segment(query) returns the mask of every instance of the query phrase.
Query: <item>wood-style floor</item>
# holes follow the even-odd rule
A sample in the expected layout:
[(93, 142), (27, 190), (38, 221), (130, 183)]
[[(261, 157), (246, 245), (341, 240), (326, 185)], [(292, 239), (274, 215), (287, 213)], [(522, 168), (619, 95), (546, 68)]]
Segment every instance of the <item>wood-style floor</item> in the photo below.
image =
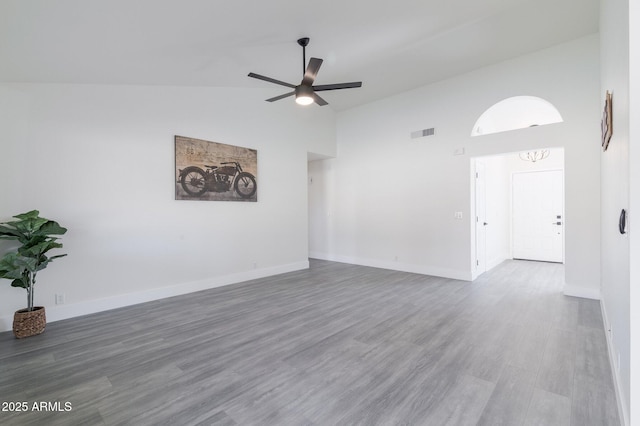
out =
[(509, 260), (472, 283), (325, 261), (312, 261), (310, 269), (49, 324), (43, 335), (17, 341), (10, 332), (0, 334), (0, 402), (27, 402), (29, 411), (39, 402), (59, 403), (60, 411), (0, 412), (0, 425), (508, 425), (619, 425), (599, 302), (562, 296), (563, 265)]

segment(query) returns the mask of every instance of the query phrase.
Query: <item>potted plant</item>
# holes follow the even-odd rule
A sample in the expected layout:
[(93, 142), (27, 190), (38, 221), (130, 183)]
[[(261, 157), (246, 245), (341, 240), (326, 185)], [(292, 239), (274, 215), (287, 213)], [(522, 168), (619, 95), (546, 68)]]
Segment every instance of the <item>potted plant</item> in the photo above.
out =
[(63, 247), (55, 235), (64, 235), (67, 230), (56, 222), (39, 216), (39, 211), (35, 210), (14, 216), (16, 220), (0, 223), (0, 239), (19, 241), (18, 247), (4, 254), (0, 261), (0, 278), (5, 278), (11, 280), (11, 286), (27, 289), (27, 308), (16, 311), (14, 315), (13, 330), (16, 337), (21, 338), (39, 334), (43, 332), (46, 324), (45, 309), (41, 306), (34, 306), (34, 287), (36, 283), (36, 276), (39, 271), (47, 267), (50, 262), (67, 254), (63, 254), (49, 257), (46, 255), (50, 250)]

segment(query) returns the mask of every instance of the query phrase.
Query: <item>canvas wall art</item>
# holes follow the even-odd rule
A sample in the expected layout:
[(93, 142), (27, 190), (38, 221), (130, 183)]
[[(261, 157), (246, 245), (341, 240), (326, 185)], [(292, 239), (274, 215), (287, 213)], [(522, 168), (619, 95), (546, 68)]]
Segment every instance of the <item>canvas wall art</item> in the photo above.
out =
[(240, 201), (257, 202), (257, 151), (252, 149), (175, 135), (175, 200), (233, 201)]

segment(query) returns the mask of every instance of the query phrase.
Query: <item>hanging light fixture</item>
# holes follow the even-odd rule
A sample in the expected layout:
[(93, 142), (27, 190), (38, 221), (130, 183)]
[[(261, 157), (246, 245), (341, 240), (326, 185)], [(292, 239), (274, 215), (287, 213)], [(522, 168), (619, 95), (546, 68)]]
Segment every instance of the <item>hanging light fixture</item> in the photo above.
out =
[(524, 161), (536, 162), (545, 159), (549, 156), (550, 152), (550, 151), (545, 149), (543, 150), (529, 151), (525, 153), (523, 152), (519, 153), (519, 158)]

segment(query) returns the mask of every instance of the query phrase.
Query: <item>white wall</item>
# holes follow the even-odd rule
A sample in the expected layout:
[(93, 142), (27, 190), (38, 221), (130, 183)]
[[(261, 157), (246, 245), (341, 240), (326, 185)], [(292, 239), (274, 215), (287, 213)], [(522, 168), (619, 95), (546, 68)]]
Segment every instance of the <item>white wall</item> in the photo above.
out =
[[(58, 221), (69, 229), (63, 240), (66, 257), (56, 261), (39, 274), (36, 303), (46, 305), (48, 318), (52, 320), (257, 277), (308, 267), (307, 164), (307, 150), (326, 155), (335, 154), (335, 118), (332, 109), (316, 107), (299, 108), (292, 102), (264, 103), (271, 91), (211, 88), (62, 85), (0, 85), (1, 160), (3, 184), (0, 220), (31, 209), (39, 209), (44, 216)], [(186, 201), (174, 201), (174, 134), (258, 149), (258, 203)], [(25, 306), (26, 291), (10, 287), (5, 279), (0, 288), (0, 330), (10, 329), (13, 312)], [(54, 306), (54, 294), (65, 293), (66, 305)]]
[[(311, 223), (312, 235), (324, 234), (322, 243), (311, 239), (311, 254), (316, 257), (470, 280), (472, 275), (471, 200), (470, 158), (479, 156), (553, 146), (565, 148), (566, 198), (566, 242), (566, 291), (571, 294), (599, 297), (599, 218), (599, 105), (598, 36), (594, 35), (389, 98), (339, 113), (337, 129), (338, 158), (325, 161), (332, 177), (323, 179), (332, 185), (326, 190), (327, 224)], [(501, 99), (516, 95), (540, 96), (557, 107), (565, 121), (561, 123), (472, 138), (470, 132), (477, 118), (489, 107)], [(435, 136), (411, 140), (410, 132), (435, 126)], [(454, 219), (454, 211), (464, 212), (464, 221)], [(465, 155), (453, 155), (457, 148), (465, 148)], [(315, 228), (326, 226), (322, 233)], [(315, 173), (322, 173), (318, 165)]]
[(601, 1), (600, 25), (601, 51), (601, 69), (600, 112), (604, 107), (605, 91), (611, 92), (613, 103), (613, 134), (607, 151), (601, 154), (601, 180), (602, 202), (601, 208), (602, 222), (601, 226), (602, 240), (602, 305), (605, 316), (606, 328), (611, 330), (607, 335), (614, 374), (620, 396), (625, 423), (629, 425), (631, 359), (630, 354), (630, 235), (621, 235), (618, 230), (618, 221), (621, 208), (629, 211), (630, 177), (630, 169), (629, 52), (629, 2), (625, 0)]
[(23, 166), (26, 144), (26, 133), (28, 118), (28, 102), (19, 91), (8, 89), (0, 92), (0, 126), (1, 130), (0, 137), (2, 141), (0, 155), (0, 178), (3, 183), (0, 187), (0, 205), (4, 211), (5, 206), (20, 204), (24, 192), (20, 185), (15, 184), (17, 177), (22, 175)]

